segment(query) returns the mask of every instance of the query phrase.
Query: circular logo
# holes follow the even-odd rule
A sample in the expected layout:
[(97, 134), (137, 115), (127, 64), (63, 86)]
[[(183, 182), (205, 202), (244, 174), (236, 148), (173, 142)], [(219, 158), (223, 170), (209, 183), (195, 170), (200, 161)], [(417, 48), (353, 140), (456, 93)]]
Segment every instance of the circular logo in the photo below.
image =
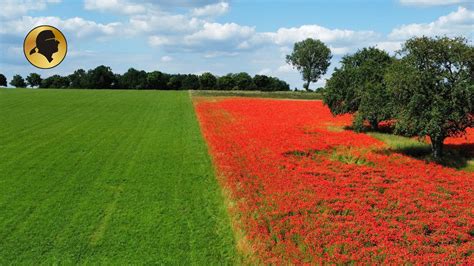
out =
[(43, 25), (33, 28), (27, 35), (24, 40), (23, 49), (26, 58), (33, 66), (44, 69), (52, 68), (60, 64), (65, 58), (67, 51), (67, 42), (61, 31), (54, 27), (47, 25)]

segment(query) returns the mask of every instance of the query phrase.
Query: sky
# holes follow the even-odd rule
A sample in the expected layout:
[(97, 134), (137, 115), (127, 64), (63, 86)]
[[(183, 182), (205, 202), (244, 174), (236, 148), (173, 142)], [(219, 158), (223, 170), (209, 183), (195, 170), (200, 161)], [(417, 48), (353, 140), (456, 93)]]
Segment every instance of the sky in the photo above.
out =
[[(195, 73), (211, 72), (217, 75), (224, 75), (228, 73), (247, 72), (252, 75), (261, 74), (275, 76), (288, 82), (291, 87), (301, 89), (303, 84), (300, 74), (285, 62), (286, 55), (291, 53), (294, 43), (309, 38), (319, 39), (331, 48), (333, 56), (328, 72), (311, 88), (323, 86), (343, 56), (364, 47), (375, 46), (393, 55), (407, 39), (416, 36), (465, 36), (472, 46), (474, 35), (474, 0), (250, 0), (32, 0), (0, 0), (0, 71), (10, 80), (14, 74), (27, 75), (33, 71), (45, 77), (55, 74), (67, 75), (80, 68), (87, 70), (100, 65), (110, 66), (115, 73), (123, 73), (131, 67), (142, 70), (151, 71), (157, 70), (168, 73)], [(37, 25), (50, 25), (62, 30), (68, 42), (68, 54), (62, 63), (53, 69), (43, 70), (30, 65), (24, 56), (22, 48), (24, 39), (28, 32)]]

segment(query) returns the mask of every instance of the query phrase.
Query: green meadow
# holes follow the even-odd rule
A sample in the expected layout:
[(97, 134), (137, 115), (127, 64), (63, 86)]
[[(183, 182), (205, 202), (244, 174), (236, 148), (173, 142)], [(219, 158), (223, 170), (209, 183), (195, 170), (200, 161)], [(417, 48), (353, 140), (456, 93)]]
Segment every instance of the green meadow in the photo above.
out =
[(230, 264), (236, 262), (235, 242), (220, 189), (214, 175), (213, 168), (195, 116), (188, 92), (151, 91), (63, 90), (0, 89), (0, 264), (56, 264), (61, 263), (100, 264)]

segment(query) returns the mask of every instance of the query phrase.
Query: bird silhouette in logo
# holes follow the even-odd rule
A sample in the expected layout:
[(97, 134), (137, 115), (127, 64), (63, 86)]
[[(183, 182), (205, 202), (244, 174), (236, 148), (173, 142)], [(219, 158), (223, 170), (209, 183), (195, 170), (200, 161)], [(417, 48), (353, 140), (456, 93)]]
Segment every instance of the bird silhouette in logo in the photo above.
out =
[(57, 52), (58, 52), (58, 47), (60, 42), (57, 40), (54, 34), (51, 30), (45, 30), (40, 32), (37, 36), (36, 41), (36, 46), (31, 50), (29, 54), (31, 55), (35, 53), (37, 53), (43, 55), (48, 61), (50, 64), (52, 60), (53, 61), (52, 55)]

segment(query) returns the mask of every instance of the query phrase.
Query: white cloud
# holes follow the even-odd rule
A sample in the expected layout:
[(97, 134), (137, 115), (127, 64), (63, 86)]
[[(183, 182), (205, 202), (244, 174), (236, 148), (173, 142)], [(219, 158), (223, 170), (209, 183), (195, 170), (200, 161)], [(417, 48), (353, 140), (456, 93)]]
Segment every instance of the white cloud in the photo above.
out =
[(234, 57), (240, 54), (237, 52), (232, 52), (214, 51), (209, 51), (211, 52), (206, 52), (203, 57), (208, 59), (213, 58), (225, 56), (226, 57)]
[(149, 44), (152, 46), (157, 46), (172, 45), (173, 43), (173, 42), (170, 38), (162, 36), (150, 36), (148, 39)]
[(135, 14), (142, 13), (146, 12), (147, 8), (144, 4), (140, 4), (132, 3), (126, 0), (85, 0), (84, 4), (85, 10), (112, 11), (125, 14)]
[(460, 4), (468, 1), (464, 0), (400, 0), (400, 3), (404, 5), (423, 6), (430, 6), (449, 5)]
[(229, 4), (226, 2), (221, 2), (215, 4), (204, 6), (205, 7), (196, 8), (191, 11), (191, 15), (194, 16), (198, 17), (207, 16), (219, 16), (224, 14), (228, 12), (229, 8)]
[(374, 46), (378, 48), (386, 51), (390, 54), (394, 54), (396, 51), (401, 49), (402, 47), (402, 42), (400, 41), (383, 41), (375, 44)]
[(242, 26), (235, 23), (227, 23), (223, 24), (217, 23), (212, 23), (206, 22), (201, 30), (200, 30), (190, 35), (184, 37), (185, 42), (189, 44), (196, 44), (201, 42), (210, 41), (227, 41), (232, 40), (247, 39), (251, 37), (255, 34), (255, 27)]
[(468, 9), (464, 7), (458, 7), (457, 11), (452, 12), (445, 16), (441, 16), (435, 21), (430, 23), (426, 23), (402, 25), (401, 27), (395, 29), (389, 34), (389, 38), (393, 40), (404, 40), (416, 36), (435, 36), (439, 35), (454, 36), (461, 35), (466, 37), (471, 36), (474, 31), (474, 11)]
[(30, 11), (39, 10), (44, 10), (48, 4), (61, 2), (61, 0), (3, 0), (1, 4), (2, 11), (0, 13), (0, 18), (6, 19), (11, 18), (15, 18), (26, 14)]
[(288, 64), (285, 64), (278, 67), (277, 72), (282, 73), (286, 73), (297, 72), (292, 66)]
[(326, 43), (341, 44), (350, 44), (356, 42), (367, 41), (378, 37), (378, 34), (373, 31), (359, 31), (335, 29), (331, 29), (316, 25), (303, 25), (299, 27), (287, 28), (281, 28), (273, 33), (264, 33), (266, 37), (271, 39), (276, 45), (288, 45), (309, 38), (318, 39)]
[(173, 57), (169, 56), (163, 56), (162, 58), (161, 56), (161, 61), (164, 62), (169, 62), (173, 61)]
[(128, 31), (135, 33), (148, 32), (166, 32), (172, 34), (187, 33), (194, 32), (200, 29), (205, 22), (197, 18), (190, 18), (184, 15), (179, 14), (175, 15), (164, 12), (158, 11), (150, 11), (146, 14), (132, 16), (129, 21), (129, 26)]
[(269, 68), (265, 68), (263, 69), (262, 69), (258, 72), (256, 73), (259, 75), (270, 75), (272, 72), (273, 71)]
[(3, 22), (2, 28), (0, 28), (0, 34), (10, 34), (14, 33), (16, 35), (23, 36), (33, 28), (40, 25), (52, 25), (66, 32), (79, 38), (89, 36), (103, 37), (105, 35), (113, 35), (118, 32), (121, 25), (122, 24), (117, 22), (113, 23), (103, 24), (77, 17), (75, 17), (64, 20), (58, 17), (38, 17), (24, 16), (20, 19)]

